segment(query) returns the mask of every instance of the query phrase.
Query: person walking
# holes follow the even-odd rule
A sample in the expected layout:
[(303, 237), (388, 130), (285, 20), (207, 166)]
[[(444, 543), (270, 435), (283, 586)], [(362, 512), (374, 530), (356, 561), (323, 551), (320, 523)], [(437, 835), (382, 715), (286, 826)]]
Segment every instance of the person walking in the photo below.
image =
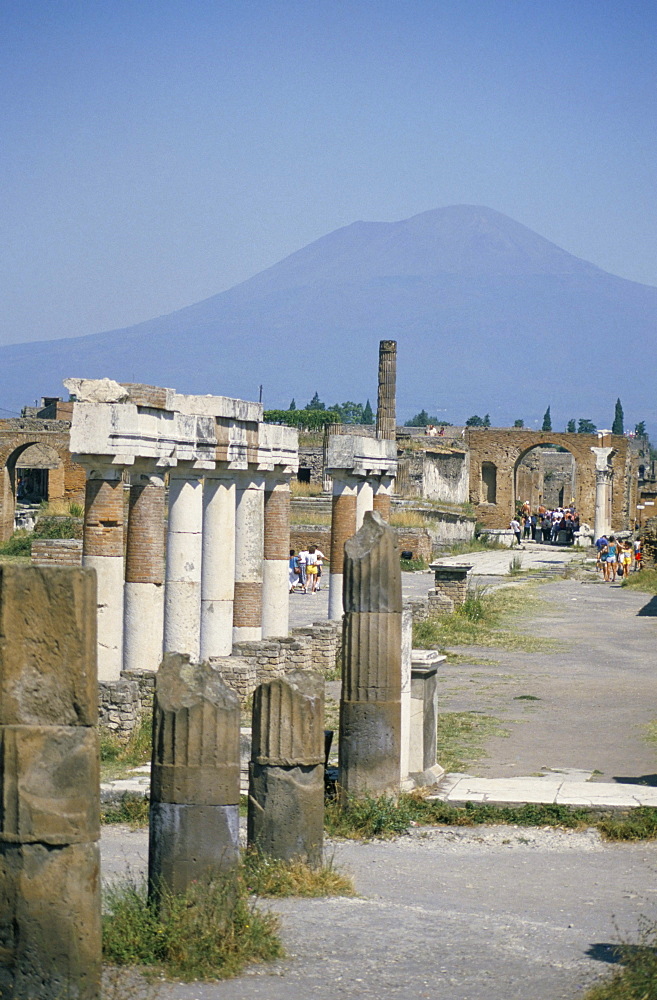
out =
[(523, 548), (521, 541), (521, 527), (519, 522), (515, 516), (510, 522), (510, 528), (515, 536), (517, 542), (518, 548)]

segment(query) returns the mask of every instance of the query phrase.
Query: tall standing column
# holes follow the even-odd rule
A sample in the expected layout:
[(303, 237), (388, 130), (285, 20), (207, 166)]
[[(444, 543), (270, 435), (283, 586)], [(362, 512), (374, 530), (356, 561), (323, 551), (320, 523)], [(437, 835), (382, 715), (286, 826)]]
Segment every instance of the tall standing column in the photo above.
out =
[(373, 509), (381, 516), (384, 521), (389, 522), (391, 510), (392, 477), (386, 476), (380, 476), (375, 483), (373, 503)]
[(397, 343), (392, 340), (382, 340), (379, 346), (378, 395), (376, 425), (376, 437), (382, 439), (395, 440), (396, 436), (396, 365)]
[(200, 659), (204, 661), (211, 657), (230, 655), (233, 641), (233, 614), (235, 579), (235, 502), (236, 490), (233, 474), (220, 476), (206, 476), (203, 494), (203, 527), (202, 550)]
[(94, 574), (87, 569), (4, 566), (0, 568), (0, 780), (2, 799), (0, 818), (0, 996), (24, 1000), (100, 999), (101, 926), (99, 838), (100, 834), (96, 662), (96, 599)]
[(121, 467), (108, 466), (89, 469), (86, 482), (83, 546), (83, 565), (96, 569), (98, 610), (97, 619), (98, 651), (98, 675), (100, 680), (115, 680), (119, 678), (122, 667), (124, 599), (124, 496)]
[(604, 534), (608, 534), (611, 529), (610, 506), (611, 508), (611, 491), (612, 473), (611, 469), (596, 469), (595, 515), (594, 526), (594, 540), (596, 540)]
[(330, 565), (329, 600), (328, 618), (334, 620), (341, 619), (343, 611), (343, 583), (344, 543), (357, 531), (357, 481), (350, 477), (340, 478), (339, 470), (333, 472), (333, 486)]
[(287, 636), (289, 627), (289, 581), (290, 511), (290, 489), (289, 478), (267, 480), (265, 484), (264, 513), (264, 547), (263, 580), (262, 633), (263, 637), (276, 636)]
[(236, 555), (234, 608), (233, 619), (233, 642), (259, 640), (262, 636), (263, 549), (264, 545), (264, 477), (254, 473), (241, 473), (236, 485), (236, 531), (235, 535)]
[(366, 515), (363, 527), (345, 545), (342, 691), (340, 709), (339, 778), (341, 790), (346, 795), (379, 794), (399, 789), (402, 757), (402, 611), (400, 562), (395, 532), (373, 511)]
[(136, 470), (131, 471), (126, 549), (124, 626), (124, 669), (157, 671), (162, 659), (164, 612), (164, 539), (165, 483), (163, 474)]
[(372, 482), (367, 479), (359, 481), (357, 495), (357, 518), (356, 522), (357, 530), (362, 526), (365, 513), (373, 509), (374, 490)]
[(197, 472), (190, 470), (186, 472), (180, 466), (171, 471), (169, 485), (169, 519), (168, 524), (165, 592), (164, 651), (188, 654), (194, 663), (199, 660), (200, 647), (202, 528), (202, 482)]

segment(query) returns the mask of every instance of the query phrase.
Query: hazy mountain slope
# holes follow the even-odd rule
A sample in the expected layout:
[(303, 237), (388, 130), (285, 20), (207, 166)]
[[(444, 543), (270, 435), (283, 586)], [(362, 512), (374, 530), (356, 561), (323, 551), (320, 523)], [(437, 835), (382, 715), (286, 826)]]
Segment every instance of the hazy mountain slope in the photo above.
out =
[(178, 312), (125, 329), (82, 338), (0, 347), (0, 406), (13, 410), (40, 395), (61, 392), (61, 379), (69, 375), (100, 376), (170, 385), (182, 391), (213, 392), (255, 399), (261, 382), (267, 406), (287, 405), (292, 396), (304, 404), (317, 388), (326, 401), (375, 398), (377, 346), (382, 337), (399, 342), (398, 398), (401, 415), (425, 406), (456, 422), (473, 412), (489, 412), (495, 423), (541, 415), (549, 402), (558, 421), (582, 415), (609, 424), (617, 395), (621, 396), (629, 419), (657, 420), (654, 398), (655, 364), (651, 350), (657, 325), (657, 289), (615, 277), (573, 256), (502, 214), (481, 207), (458, 206), (431, 211), (397, 223), (356, 223), (325, 236), (236, 287)]

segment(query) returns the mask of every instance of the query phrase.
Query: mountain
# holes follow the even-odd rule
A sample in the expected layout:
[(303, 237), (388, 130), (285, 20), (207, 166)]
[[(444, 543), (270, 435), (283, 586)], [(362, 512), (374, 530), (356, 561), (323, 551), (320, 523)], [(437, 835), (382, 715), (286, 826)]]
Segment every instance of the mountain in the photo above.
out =
[(398, 412), (401, 420), (423, 407), (457, 424), (473, 413), (490, 413), (493, 424), (502, 425), (522, 416), (528, 427), (550, 406), (557, 423), (586, 416), (601, 426), (610, 426), (616, 398), (621, 397), (628, 420), (657, 424), (655, 337), (657, 326), (657, 289), (622, 279), (579, 259), (510, 218), (483, 206), (456, 206), (429, 211), (396, 223), (357, 222), (328, 234), (234, 288), (176, 312), (128, 328), (72, 339), (0, 347), (0, 401), (5, 409), (16, 409), (40, 395), (62, 393), (61, 380), (66, 376), (102, 377), (172, 386), (182, 392), (215, 393), (257, 400), (261, 383), (265, 407), (286, 407), (293, 396), (301, 406), (317, 391), (326, 403), (376, 398), (378, 340), (398, 340)]

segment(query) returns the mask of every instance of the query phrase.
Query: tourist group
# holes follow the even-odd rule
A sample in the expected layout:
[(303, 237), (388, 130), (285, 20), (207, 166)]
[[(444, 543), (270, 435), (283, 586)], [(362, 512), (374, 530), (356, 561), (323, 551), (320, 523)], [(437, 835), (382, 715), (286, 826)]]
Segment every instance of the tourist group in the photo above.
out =
[(305, 549), (296, 554), (294, 549), (290, 549), (289, 566), (289, 592), (315, 593), (321, 590), (322, 567), (326, 557), (323, 552), (315, 546), (310, 546), (307, 550)]

